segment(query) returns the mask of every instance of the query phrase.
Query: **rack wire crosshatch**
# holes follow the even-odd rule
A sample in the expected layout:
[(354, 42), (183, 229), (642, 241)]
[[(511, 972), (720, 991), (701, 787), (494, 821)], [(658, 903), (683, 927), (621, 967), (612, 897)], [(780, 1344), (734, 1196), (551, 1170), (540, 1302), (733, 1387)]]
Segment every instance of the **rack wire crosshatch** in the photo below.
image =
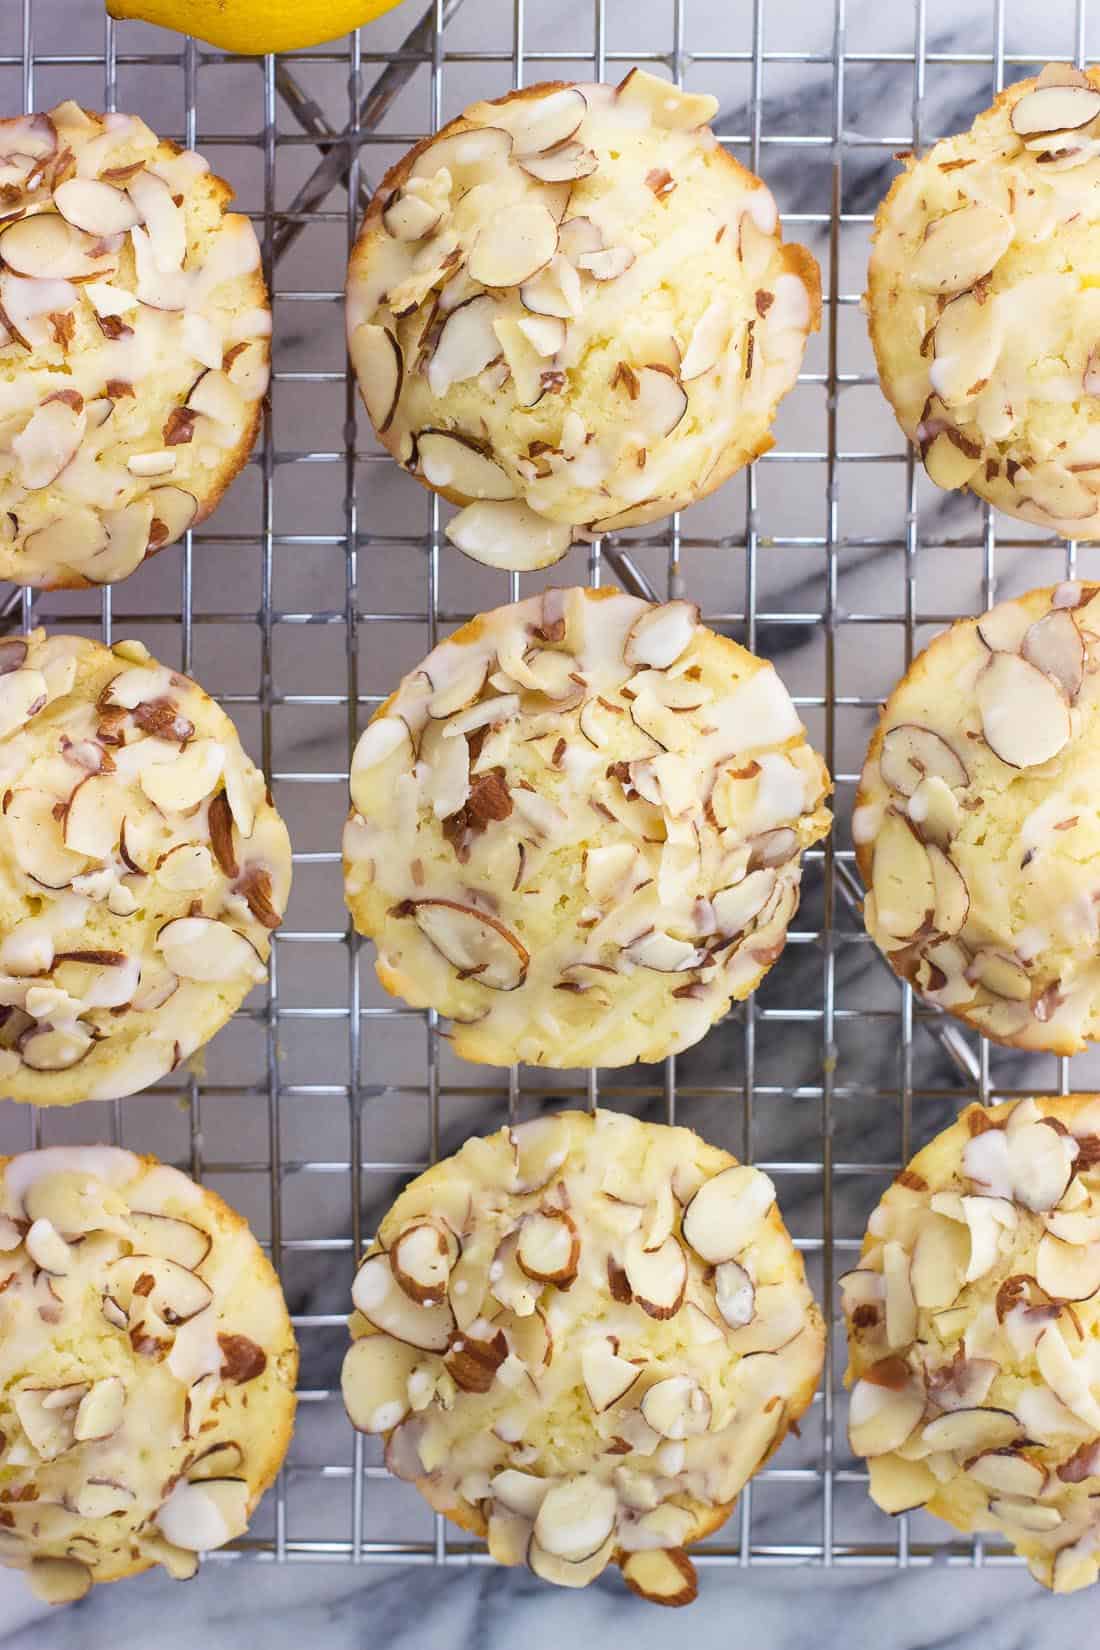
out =
[[(996, 89), (1053, 56), (1083, 62), (1100, 48), (1085, 0), (1050, 0), (1040, 20), (1027, 0), (975, 0), (961, 49), (946, 0), (883, 8), (858, 1), (749, 0), (706, 16), (705, 0), (583, 0), (537, 8), (519, 0), (413, 0), (348, 40), (276, 59), (234, 59), (146, 25), (103, 22), (100, 0), (12, 0), (0, 18), (0, 85), (8, 114), (74, 97), (90, 106), (135, 108), (162, 132), (200, 149), (235, 185), (261, 236), (276, 320), (272, 401), (252, 464), (210, 522), (116, 588), (78, 595), (11, 591), (1, 606), (5, 624), (137, 635), (220, 697), (264, 766), (295, 841), (296, 893), (274, 949), (270, 982), (208, 1049), (204, 1064), (131, 1101), (46, 1113), (3, 1107), (0, 1149), (98, 1138), (156, 1152), (220, 1189), (251, 1221), (283, 1276), (304, 1358), (298, 1432), (288, 1463), (245, 1540), (214, 1558), (468, 1564), (487, 1555), (386, 1475), (376, 1448), (343, 1420), (338, 1375), (352, 1262), (399, 1183), (474, 1130), (489, 1130), (550, 1100), (627, 1106), (647, 1116), (691, 1124), (771, 1172), (826, 1311), (878, 1193), (912, 1152), (968, 1098), (1089, 1087), (1087, 1056), (1025, 1068), (921, 1007), (878, 963), (861, 928), (846, 815), (876, 703), (935, 628), (1001, 594), (1091, 570), (1088, 550), (1006, 532), (987, 508), (945, 514), (906, 453), (878, 394), (858, 308), (868, 230), (892, 154), (964, 126)], [(706, 622), (775, 657), (837, 782), (837, 836), (808, 857), (804, 903), (787, 951), (762, 990), (707, 1040), (723, 1064), (680, 1058), (625, 1073), (488, 1072), (453, 1060), (437, 1020), (384, 999), (342, 910), (338, 843), (355, 736), (396, 677), (470, 613), (550, 582), (615, 580), (646, 598), (685, 593), (702, 602)], [(689, 515), (575, 552), (546, 579), (483, 574), (445, 545), (439, 501), (426, 498), (372, 443), (343, 358), (342, 267), (373, 184), (408, 145), (470, 102), (540, 78), (617, 79), (637, 62), (721, 95), (720, 139), (775, 188), (788, 234), (810, 241), (823, 267), (824, 323), (765, 460)], [(875, 1511), (847, 1451), (841, 1348), (834, 1344), (822, 1389), (797, 1438), (747, 1488), (730, 1523), (698, 1551), (702, 1565), (1016, 1562), (917, 1514), (891, 1521)], [(938, 568), (968, 567), (951, 601), (918, 565), (918, 549)], [(932, 129), (932, 80), (959, 77)], [(864, 1120), (890, 1117), (890, 1146)], [(863, 104), (889, 121), (871, 137)], [(871, 488), (852, 505), (850, 475)]]

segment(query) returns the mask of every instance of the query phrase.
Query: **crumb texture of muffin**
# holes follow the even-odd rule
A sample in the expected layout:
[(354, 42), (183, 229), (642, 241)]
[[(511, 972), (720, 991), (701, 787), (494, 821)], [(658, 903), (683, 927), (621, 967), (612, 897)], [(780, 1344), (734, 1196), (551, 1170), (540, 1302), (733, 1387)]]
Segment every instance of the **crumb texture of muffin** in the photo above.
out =
[(634, 69), (619, 86), (544, 84), (473, 106), (392, 168), (372, 202), (350, 261), (347, 315), (349, 348), (368, 412), (383, 444), (418, 479), (465, 508), (446, 528), (457, 547), (487, 564), (530, 570), (562, 557), (574, 537), (654, 521), (701, 498), (772, 444), (770, 429), (778, 403), (796, 381), (808, 334), (820, 324), (818, 265), (803, 246), (783, 244), (774, 200), (767, 188), (724, 150), (709, 127), (718, 103)]
[(911, 157), (878, 211), (869, 271), (868, 312), (882, 387), (933, 481), (943, 488), (967, 488), (1009, 514), (1076, 538), (1100, 538), (1100, 289), (1095, 274), (1095, 244), (1100, 218), (1100, 67), (1084, 71), (1057, 63), (1005, 90), (966, 133), (940, 141), (922, 158)]
[(352, 810), (344, 835), (345, 889), (357, 927), (378, 942), (377, 975), (389, 991), (453, 1019), (453, 1049), (465, 1058), (499, 1066), (519, 1061), (562, 1067), (614, 1066), (661, 1059), (698, 1041), (734, 1000), (747, 996), (781, 952), (799, 897), (801, 852), (829, 831), (828, 776), (774, 667), (701, 625), (697, 608), (683, 600), (654, 605), (607, 588), (553, 590), (476, 618), (442, 643), (382, 706), (358, 742), (351, 769)]
[(45, 113), (0, 120), (0, 577), (25, 585), (54, 588), (112, 584), (208, 515), (249, 455), (268, 383), (271, 321), (256, 235), (247, 217), (225, 211), (233, 193), (200, 156), (159, 138), (135, 115), (89, 113), (70, 100)]
[(290, 839), (229, 718), (195, 683), (153, 660), (140, 642), (123, 642), (110, 649), (90, 639), (37, 632), (0, 641), (0, 1094), (43, 1105), (127, 1097), (173, 1070), (215, 1033), (265, 975), (271, 935), (285, 908), (291, 881)]
[(386, 1435), (385, 1463), (461, 1527), (487, 1538), (491, 1557), (507, 1566), (526, 1563), (543, 1579), (566, 1587), (583, 1587), (616, 1561), (632, 1589), (659, 1604), (686, 1604), (696, 1596), (695, 1573), (685, 1548), (722, 1524), (746, 1481), (770, 1456), (813, 1399), (824, 1357), (824, 1327), (767, 1176), (687, 1131), (600, 1110), (557, 1113), (477, 1139), (409, 1184), (388, 1213), (353, 1282), (352, 1344), (341, 1380), (348, 1414), (358, 1430)]
[(101, 1147), (51, 1147), (0, 1162), (0, 1563), (23, 1569), (34, 1592), (53, 1604), (81, 1598), (95, 1582), (116, 1580), (159, 1563), (179, 1579), (195, 1574), (198, 1554), (241, 1536), (261, 1495), (274, 1478), (290, 1441), (298, 1354), (278, 1279), (243, 1219), (214, 1194), (156, 1159)]
[(1100, 586), (1071, 582), (1001, 603), (981, 616), (956, 623), (919, 656), (886, 703), (863, 769), (852, 822), (858, 862), (867, 889), (863, 920), (895, 970), (925, 996), (997, 1041), (1062, 1054), (1075, 1053), (1100, 1034)]
[(871, 1498), (889, 1514), (923, 1507), (965, 1532), (995, 1532), (1024, 1556), (1035, 1579), (1056, 1592), (1071, 1592), (1097, 1581), (1100, 1555), (1100, 1133), (1100, 1096), (1080, 1095), (1009, 1102), (987, 1109), (973, 1105), (911, 1160), (870, 1216), (859, 1265), (839, 1280), (849, 1336), (850, 1439), (853, 1452), (869, 1460)]

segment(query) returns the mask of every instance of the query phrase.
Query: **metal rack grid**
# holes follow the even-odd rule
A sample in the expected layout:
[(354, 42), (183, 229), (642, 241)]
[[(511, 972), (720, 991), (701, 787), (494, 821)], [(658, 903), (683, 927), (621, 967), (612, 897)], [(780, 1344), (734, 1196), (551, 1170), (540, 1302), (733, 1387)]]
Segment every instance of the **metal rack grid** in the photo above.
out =
[[(615, 1105), (698, 1126), (775, 1175), (820, 1297), (828, 1303), (877, 1194), (908, 1155), (965, 1100), (1023, 1092), (1024, 1070), (922, 1007), (877, 964), (860, 925), (846, 813), (876, 703), (935, 627), (1006, 590), (1091, 569), (1087, 549), (1005, 533), (987, 508), (944, 523), (878, 401), (851, 437), (845, 408), (877, 391), (868, 353), (856, 346), (862, 251), (891, 151), (928, 141), (928, 77), (966, 77), (955, 124), (964, 124), (999, 86), (1053, 55), (1084, 61), (1092, 39), (1084, 1), (1050, 0), (1042, 42), (1016, 39), (1028, 0), (985, 0), (982, 49), (954, 49), (933, 0), (889, 8), (752, 0), (697, 34), (703, 0), (649, 0), (640, 24), (628, 0), (579, 0), (575, 37), (539, 43), (524, 0), (439, 0), (419, 19), (416, 0), (352, 37), (307, 54), (239, 61), (168, 33), (103, 21), (97, 0), (22, 0), (0, 19), (0, 77), (7, 113), (67, 97), (139, 110), (233, 176), (260, 232), (276, 313), (275, 374), (261, 445), (217, 517), (119, 587), (84, 597), (12, 591), (0, 607), (5, 624), (142, 634), (159, 655), (198, 675), (229, 708), (268, 774), (295, 839), (296, 892), (273, 951), (270, 990), (251, 999), (196, 1069), (135, 1100), (44, 1115), (3, 1107), (0, 1148), (102, 1138), (157, 1152), (221, 1190), (248, 1215), (283, 1275), (304, 1357), (298, 1439), (248, 1538), (219, 1557), (467, 1564), (486, 1555), (387, 1478), (374, 1447), (342, 1419), (337, 1378), (352, 1261), (399, 1182), (463, 1138), (554, 1101)], [(684, 591), (702, 600), (707, 622), (785, 660), (790, 640), (806, 643), (807, 665), (791, 657), (796, 699), (837, 780), (838, 833), (808, 859), (803, 915), (769, 984), (707, 1039), (723, 1063), (700, 1069), (686, 1056), (630, 1073), (487, 1072), (452, 1061), (436, 1020), (382, 999), (340, 904), (339, 821), (355, 735), (395, 677), (470, 612), (533, 587), (515, 576), (480, 578), (443, 542), (440, 504), (406, 488), (368, 435), (342, 355), (341, 265), (374, 182), (404, 147), (457, 111), (454, 83), (486, 96), (544, 77), (616, 78), (641, 61), (701, 88), (724, 84), (722, 141), (765, 178), (790, 155), (817, 181), (797, 211), (777, 188), (788, 233), (811, 241), (823, 266), (825, 325), (800, 382), (799, 442), (784, 438), (760, 464), (691, 515), (597, 544), (557, 570), (659, 599)], [(953, 1540), (933, 1521), (878, 1516), (847, 1453), (837, 1345), (804, 1430), (747, 1489), (731, 1522), (700, 1551), (705, 1564), (1013, 1563), (1005, 1551)], [(920, 552), (967, 565), (970, 597), (951, 611), (917, 577)], [(845, 477), (859, 470), (890, 503), (887, 528), (853, 532)], [(850, 124), (851, 82), (887, 88), (892, 130), (872, 136)], [(773, 129), (771, 82), (813, 85), (802, 130)], [(891, 1150), (861, 1157), (856, 1141), (861, 1105), (897, 1124)], [(1082, 1063), (1049, 1061), (1029, 1090), (1089, 1087)], [(799, 465), (821, 520), (786, 522), (779, 489), (800, 491)], [(888, 600), (847, 581), (848, 567), (897, 579)], [(906, 15), (888, 40), (865, 28), (867, 10)], [(229, 72), (235, 98), (208, 115), (210, 81)], [(797, 1083), (782, 1051), (797, 1036), (812, 1055)], [(878, 1066), (848, 1065), (849, 1036), (878, 1051)], [(861, 1003), (849, 959), (867, 963), (875, 986)], [(871, 676), (847, 691), (853, 638)], [(800, 990), (795, 1009), (773, 987), (787, 971)], [(65, 49), (49, 49), (43, 35), (63, 17)], [(177, 130), (157, 109), (182, 95)], [(771, 1118), (794, 1121), (774, 1151)]]

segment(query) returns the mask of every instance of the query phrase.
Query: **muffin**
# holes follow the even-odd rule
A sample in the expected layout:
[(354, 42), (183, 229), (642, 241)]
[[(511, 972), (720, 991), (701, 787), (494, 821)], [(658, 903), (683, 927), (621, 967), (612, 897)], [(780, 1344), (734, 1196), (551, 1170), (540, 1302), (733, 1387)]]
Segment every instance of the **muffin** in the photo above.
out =
[(1000, 1043), (1069, 1055), (1100, 1036), (1100, 964), (1097, 951), (1100, 890), (1100, 685), (1100, 586), (1071, 582), (1001, 603), (978, 618), (959, 621), (921, 654), (886, 703), (863, 769), (853, 821), (858, 863), (869, 892), (863, 909), (867, 929), (895, 969), (922, 994)]
[(869, 1459), (871, 1498), (888, 1513), (924, 1507), (963, 1531), (997, 1532), (1025, 1557), (1035, 1578), (1056, 1592), (1070, 1592), (1097, 1581), (1100, 1548), (1100, 1376), (1095, 1355), (1100, 1316), (1100, 1097), (1080, 1095), (969, 1108), (910, 1162), (871, 1215), (859, 1266), (840, 1280), (849, 1335), (850, 1437), (853, 1452)]
[(297, 1349), (277, 1277), (242, 1218), (213, 1193), (152, 1158), (103, 1146), (50, 1148), (0, 1160), (0, 1244), (4, 1252), (0, 1316), (0, 1503), (0, 1563), (23, 1569), (34, 1592), (53, 1603), (81, 1598), (94, 1582), (116, 1580), (159, 1563), (179, 1579), (194, 1575), (198, 1553), (242, 1536), (255, 1505), (278, 1471), (292, 1432)]
[(779, 402), (796, 380), (808, 334), (820, 324), (818, 265), (805, 247), (782, 244), (775, 202), (767, 188), (721, 147), (708, 126), (719, 105), (635, 68), (618, 87), (543, 83), (470, 108), (390, 169), (371, 204), (350, 261), (347, 295), (348, 349), (379, 441), (421, 482), (464, 509), (445, 529), (458, 548), (488, 565), (530, 570), (560, 559), (573, 539), (657, 520), (703, 497), (773, 444), (769, 431)]
[(870, 326), (882, 387), (932, 480), (945, 489), (966, 488), (1009, 514), (1076, 538), (1100, 538), (1100, 290), (1091, 272), (1100, 213), (1100, 67), (1084, 71), (1057, 63), (1003, 91), (966, 134), (942, 140), (920, 159), (911, 156), (877, 213), (867, 298)]
[(153, 660), (140, 642), (121, 642), (111, 649), (89, 639), (39, 632), (0, 641), (0, 1096), (51, 1106), (131, 1095), (177, 1067), (216, 1032), (265, 974), (271, 934), (280, 921), (290, 887), (291, 859), (288, 834), (227, 716), (195, 683)]
[(271, 320), (256, 237), (248, 218), (225, 212), (233, 192), (198, 155), (159, 138), (136, 116), (88, 113), (70, 100), (47, 113), (0, 120), (0, 578), (45, 588), (112, 584), (208, 515), (250, 454), (268, 381)]
[(801, 851), (829, 831), (828, 776), (772, 666), (700, 625), (698, 610), (684, 600), (652, 605), (607, 587), (551, 591), (475, 618), (441, 643), (380, 708), (358, 743), (351, 768), (352, 811), (344, 835), (345, 893), (358, 930), (377, 941), (377, 976), (388, 991), (452, 1019), (452, 1047), (464, 1058), (496, 1066), (521, 1061), (559, 1067), (614, 1066), (661, 1059), (698, 1041), (734, 1000), (748, 995), (778, 957), (798, 904)]
[(812, 1400), (824, 1357), (824, 1326), (766, 1176), (690, 1132), (599, 1110), (561, 1113), (475, 1139), (410, 1183), (386, 1216), (353, 1284), (352, 1344), (342, 1370), (344, 1401), (357, 1429), (386, 1435), (385, 1463), (456, 1524), (488, 1540), (490, 1555), (503, 1565), (527, 1562), (538, 1576), (561, 1586), (583, 1587), (615, 1561), (634, 1590), (661, 1604), (685, 1604), (695, 1597), (695, 1573), (685, 1547), (722, 1525), (744, 1483), (775, 1450)]

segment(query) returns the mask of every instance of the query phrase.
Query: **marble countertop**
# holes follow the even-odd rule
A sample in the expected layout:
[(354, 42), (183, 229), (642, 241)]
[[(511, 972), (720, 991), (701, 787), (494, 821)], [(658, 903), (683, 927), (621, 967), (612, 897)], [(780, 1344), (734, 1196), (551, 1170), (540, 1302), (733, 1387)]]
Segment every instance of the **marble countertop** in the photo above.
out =
[[(609, 0), (598, 30), (591, 0), (539, 0), (526, 6), (523, 79), (593, 76), (600, 46), (616, 79), (636, 54), (664, 54), (690, 86), (720, 95), (719, 131), (752, 163), (755, 29), (759, 58), (760, 164), (789, 226), (836, 275), (837, 461), (829, 514), (829, 337), (813, 340), (804, 383), (788, 398), (750, 496), (743, 476), (683, 517), (679, 539), (664, 526), (640, 534), (633, 560), (662, 595), (677, 578), (710, 619), (774, 658), (837, 774), (838, 850), (848, 852), (851, 789), (880, 697), (946, 617), (1062, 576), (1067, 566), (1100, 579), (1100, 549), (1034, 542), (1027, 529), (908, 478), (902, 441), (876, 386), (859, 305), (872, 212), (895, 170), (892, 152), (960, 128), (990, 101), (998, 62), (1009, 80), (1047, 58), (1100, 52), (1100, 0), (835, 0), (835, 8), (802, 0)], [(117, 1138), (202, 1172), (275, 1247), (302, 1344), (304, 1401), (278, 1515), (270, 1496), (253, 1524), (261, 1541), (347, 1543), (352, 1439), (336, 1393), (350, 1275), (348, 960), (335, 849), (344, 808), (347, 417), (340, 301), (349, 224), (337, 189), (278, 264), (270, 564), (265, 566), (262, 466), (241, 477), (187, 558), (174, 546), (113, 592), (108, 610), (94, 594), (43, 598), (35, 608), (45, 623), (94, 626), (103, 615), (228, 698), (253, 754), (266, 750), (299, 857), (287, 931), (277, 945), (280, 1016), (268, 1044), (263, 1003), (216, 1038), (200, 1072), (169, 1093), (43, 1117), (42, 1143)], [(776, 1548), (847, 1549), (895, 1544), (900, 1534), (843, 1470), (827, 1507), (819, 1472), (826, 1459), (850, 1473), (836, 1350), (830, 1456), (820, 1400), (723, 1536), (755, 1553), (753, 1566), (703, 1563), (699, 1601), (681, 1617), (639, 1603), (614, 1574), (576, 1595), (482, 1564), (255, 1563), (222, 1555), (185, 1587), (151, 1574), (47, 1614), (14, 1576), (0, 1571), (0, 1650), (97, 1650), (152, 1642), (160, 1650), (386, 1646), (388, 1650), (544, 1650), (571, 1638), (662, 1650), (685, 1629), (701, 1648), (746, 1639), (768, 1650), (847, 1644), (1047, 1649), (1094, 1631), (1095, 1597), (1049, 1598), (1017, 1566), (946, 1564), (945, 1527), (917, 1518), (904, 1538), (940, 1551), (932, 1566), (775, 1564)], [(902, 996), (841, 899), (827, 944), (821, 856), (809, 865), (798, 932), (749, 1013), (741, 1009), (677, 1064), (677, 1120), (768, 1166), (820, 1293), (822, 1231), (831, 1223), (839, 1272), (892, 1172), (975, 1092), (975, 1082), (921, 1022), (904, 1020)], [(432, 1069), (421, 1016), (366, 1021), (357, 1090), (368, 1169), (360, 1186), (365, 1231), (416, 1163), (504, 1120), (508, 1076), (460, 1066), (443, 1047)], [(376, 452), (361, 421), (354, 478), (359, 515), (359, 687), (364, 710), (427, 650), (430, 508), (421, 490)], [(251, 212), (288, 207), (318, 158), (261, 63), (195, 60), (198, 143)], [(512, 84), (513, 57), (477, 58), (512, 43), (513, 0), (463, 0), (447, 30), (444, 73), (418, 66), (359, 155), (364, 178), (374, 180), (429, 123)], [(34, 0), (32, 42), (38, 61), (29, 94), (42, 107), (69, 95), (96, 106), (104, 96), (102, 0)], [(134, 24), (117, 28), (117, 100), (173, 137), (188, 135), (178, 38)], [(363, 1506), (366, 1539), (433, 1546), (432, 1519), (411, 1490), (370, 1475)], [(443, 550), (437, 568), (442, 623), (508, 598), (507, 580)], [(348, 62), (293, 61), (306, 119), (342, 128), (348, 112)], [(600, 1082), (602, 1103), (667, 1118), (665, 1072), (643, 1067)], [(0, 87), (5, 113), (24, 107), (22, 7), (0, 6)], [(988, 1088), (1058, 1086), (1056, 1062), (997, 1050), (977, 1076)], [(361, 32), (365, 84), (417, 21), (422, 0), (412, 0)], [(583, 1074), (521, 1073), (517, 1109), (586, 1096)], [(263, 664), (256, 614), (267, 589), (273, 609), (269, 665), (281, 703), (268, 719), (251, 703)], [(0, 1105), (0, 1151), (22, 1149), (33, 1137), (25, 1110)], [(267, 173), (257, 143), (269, 94), (283, 135)], [(1100, 1055), (1070, 1063), (1070, 1088), (1100, 1088)], [(364, 1008), (382, 1004), (365, 954), (359, 969)], [(553, 572), (558, 584), (587, 574), (579, 551)], [(273, 1208), (265, 1167), (278, 1153), (283, 1196)], [(838, 1169), (828, 1189), (819, 1170), (827, 1137)], [(830, 238), (834, 183), (844, 217)], [(824, 629), (831, 593), (836, 626), (831, 650)], [(838, 37), (845, 52), (842, 78), (830, 61)], [(262, 1081), (269, 1064), (277, 1082), (272, 1106)], [(823, 705), (831, 672), (838, 708)]]

